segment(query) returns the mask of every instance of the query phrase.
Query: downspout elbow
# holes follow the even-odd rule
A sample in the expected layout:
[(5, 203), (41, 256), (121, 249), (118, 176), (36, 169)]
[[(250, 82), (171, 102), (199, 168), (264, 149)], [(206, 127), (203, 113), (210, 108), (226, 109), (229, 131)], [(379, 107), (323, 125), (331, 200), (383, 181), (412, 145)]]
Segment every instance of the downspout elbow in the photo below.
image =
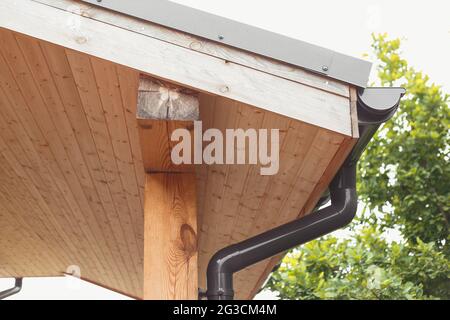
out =
[(2, 300), (8, 297), (18, 293), (21, 291), (22, 287), (22, 278), (16, 278), (14, 287), (0, 292), (0, 300)]
[(207, 297), (211, 300), (228, 300), (233, 299), (233, 274), (248, 266), (307, 242), (347, 225), (355, 216), (357, 208), (356, 181), (356, 165), (342, 167), (330, 186), (331, 205), (316, 212), (246, 240), (219, 250), (210, 260), (207, 270)]
[[(346, 226), (353, 220), (356, 214), (358, 205), (356, 187), (356, 164), (347, 164), (342, 167), (330, 185), (330, 190), (331, 206), (321, 210), (332, 210), (336, 212), (333, 216), (334, 222), (338, 229)], [(320, 214), (321, 209), (316, 213)]]

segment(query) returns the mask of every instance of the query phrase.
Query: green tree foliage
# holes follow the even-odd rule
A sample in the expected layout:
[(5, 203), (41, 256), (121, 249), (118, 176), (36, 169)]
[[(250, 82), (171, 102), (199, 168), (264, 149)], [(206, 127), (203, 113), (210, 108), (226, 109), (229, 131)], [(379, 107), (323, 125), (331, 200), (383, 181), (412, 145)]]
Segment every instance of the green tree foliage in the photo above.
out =
[[(449, 206), (450, 202), (449, 129), (449, 96), (444, 94), (439, 86), (429, 83), (429, 78), (408, 65), (400, 55), (400, 39), (389, 40), (386, 35), (374, 35), (372, 47), (379, 61), (378, 74), (381, 85), (406, 87), (407, 92), (396, 115), (379, 132), (368, 147), (360, 162), (359, 169), (358, 190), (361, 202), (367, 208), (349, 228), (350, 236), (342, 240), (330, 235), (311, 242), (289, 253), (278, 270), (273, 273), (266, 287), (277, 292), (282, 299), (450, 299)], [(386, 240), (385, 233), (393, 229), (399, 230), (404, 240), (396, 242)]]
[(377, 211), (386, 212), (385, 207), (393, 208), (382, 222), (388, 227), (399, 226), (404, 236), (413, 243), (418, 238), (426, 242), (434, 242), (441, 249), (449, 239), (450, 205), (449, 127), (449, 118), (448, 95), (444, 95), (439, 87), (429, 83), (429, 77), (408, 66), (406, 61), (399, 56), (400, 40), (386, 41), (386, 35), (374, 36), (373, 48), (381, 63), (378, 74), (382, 85), (399, 85), (405, 87), (408, 94), (402, 100), (400, 109), (391, 121), (386, 123), (381, 131), (369, 146), (360, 164), (360, 175), (358, 191), (363, 201), (369, 205), (373, 212)]

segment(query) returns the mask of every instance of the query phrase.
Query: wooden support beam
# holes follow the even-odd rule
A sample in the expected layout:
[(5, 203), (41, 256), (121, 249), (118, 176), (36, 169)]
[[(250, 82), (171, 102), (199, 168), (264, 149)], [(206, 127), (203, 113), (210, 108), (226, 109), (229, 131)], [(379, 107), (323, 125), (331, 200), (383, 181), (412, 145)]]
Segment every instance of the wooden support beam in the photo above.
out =
[[(175, 164), (171, 159), (171, 153), (172, 149), (179, 141), (171, 141), (172, 132), (176, 129), (181, 128), (187, 129), (193, 138), (193, 121), (199, 120), (199, 104), (197, 94), (192, 91), (163, 82), (149, 78), (145, 76), (141, 76), (139, 85), (137, 114), (140, 136), (143, 161), (146, 172), (193, 172), (193, 165), (185, 164)], [(190, 143), (193, 148), (192, 139)], [(191, 156), (191, 164), (193, 160)], [(191, 155), (193, 155), (192, 148)]]
[(197, 241), (197, 216), (195, 182), (195, 175), (191, 173), (157, 173), (146, 175), (145, 201), (144, 216), (145, 223), (144, 236), (144, 299), (188, 299), (193, 300), (197, 299), (198, 285), (198, 269), (197, 262), (198, 258)]
[(195, 93), (171, 84), (141, 76), (138, 91), (137, 117), (144, 168), (147, 172), (146, 177), (144, 207), (144, 299), (197, 299), (198, 283), (197, 223), (196, 182), (193, 166), (189, 164), (174, 164), (171, 158), (171, 150), (177, 142), (171, 141), (172, 132), (179, 127), (193, 131), (193, 121), (199, 119), (199, 102)]
[(199, 119), (199, 105), (197, 93), (189, 89), (184, 88), (165, 82), (148, 77), (144, 75), (140, 77), (138, 97), (138, 104), (137, 115), (138, 119), (172, 120), (191, 121)]

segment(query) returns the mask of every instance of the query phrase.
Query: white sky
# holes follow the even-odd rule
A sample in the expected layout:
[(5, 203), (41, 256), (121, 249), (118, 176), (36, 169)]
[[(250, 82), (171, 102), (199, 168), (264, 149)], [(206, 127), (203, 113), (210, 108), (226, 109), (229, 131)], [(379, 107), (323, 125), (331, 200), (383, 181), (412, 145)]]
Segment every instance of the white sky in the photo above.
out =
[[(177, 2), (295, 38), (332, 49), (353, 56), (362, 57), (363, 53), (370, 53), (371, 32), (387, 32), (390, 36), (404, 38), (403, 47), (404, 56), (412, 66), (427, 73), (433, 82), (443, 85), (446, 92), (450, 93), (450, 1), (442, 0), (415, 1), (397, 0), (316, 0), (307, 2), (295, 0), (177, 0)], [(122, 299), (126, 297), (86, 282), (68, 277), (58, 278), (25, 278), (22, 292), (9, 299)], [(0, 279), (0, 291), (13, 285), (13, 279)], [(273, 298), (272, 293), (259, 295), (264, 298)]]

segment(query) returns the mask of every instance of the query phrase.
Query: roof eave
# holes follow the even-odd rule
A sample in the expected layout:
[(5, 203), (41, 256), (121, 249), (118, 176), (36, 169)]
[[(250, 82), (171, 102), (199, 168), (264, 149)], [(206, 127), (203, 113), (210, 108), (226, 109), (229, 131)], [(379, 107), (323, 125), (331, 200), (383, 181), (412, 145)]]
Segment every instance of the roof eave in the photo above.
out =
[(369, 77), (371, 66), (370, 62), (343, 54), (312, 44), (258, 28), (199, 10), (164, 0), (104, 0), (100, 1), (94, 0), (82, 0), (82, 1), (164, 26), (247, 51), (300, 67), (316, 73), (360, 87), (365, 88)]

